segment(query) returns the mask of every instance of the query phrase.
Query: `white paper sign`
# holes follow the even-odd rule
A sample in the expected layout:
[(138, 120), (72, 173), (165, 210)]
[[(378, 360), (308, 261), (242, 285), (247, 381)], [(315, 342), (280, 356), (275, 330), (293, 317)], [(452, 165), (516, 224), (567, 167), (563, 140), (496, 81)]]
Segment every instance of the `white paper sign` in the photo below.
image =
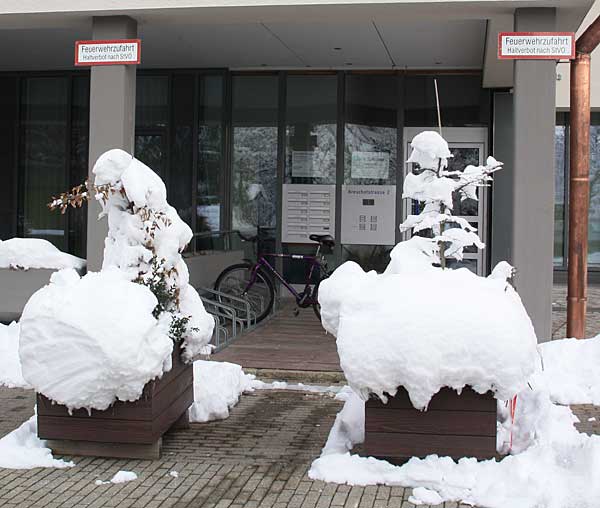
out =
[(352, 153), (351, 166), (351, 178), (376, 179), (388, 179), (389, 175), (389, 170), (390, 154), (386, 152), (365, 152), (357, 151)]
[(314, 161), (314, 151), (292, 151), (292, 177), (313, 177)]
[(342, 210), (341, 243), (346, 244), (373, 245), (395, 245), (396, 217), (396, 185), (343, 185), (342, 190)]
[(283, 184), (282, 236), (282, 243), (309, 243), (309, 234), (329, 234), (333, 237), (335, 233), (335, 185), (299, 184)]

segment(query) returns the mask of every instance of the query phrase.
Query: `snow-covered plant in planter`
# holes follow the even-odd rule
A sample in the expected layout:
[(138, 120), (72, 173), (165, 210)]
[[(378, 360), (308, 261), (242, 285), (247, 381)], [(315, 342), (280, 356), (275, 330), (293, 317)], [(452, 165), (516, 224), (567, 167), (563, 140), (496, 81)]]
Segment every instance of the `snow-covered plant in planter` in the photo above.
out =
[[(433, 397), (445, 387), (461, 392), (467, 386), (479, 394), (491, 392), (496, 399), (507, 401), (524, 388), (535, 367), (537, 359), (537, 341), (532, 324), (510, 280), (513, 275), (513, 268), (506, 262), (499, 263), (488, 277), (480, 277), (465, 268), (445, 269), (445, 258), (462, 259), (463, 248), (472, 245), (484, 247), (475, 230), (463, 219), (452, 216), (453, 197), (477, 199), (477, 188), (488, 183), (501, 164), (491, 157), (483, 167), (468, 166), (462, 171), (448, 171), (447, 161), (451, 154), (445, 140), (436, 132), (423, 132), (412, 140), (409, 162), (418, 164), (418, 168), (405, 179), (403, 197), (419, 201), (422, 207), (421, 213), (409, 216), (400, 228), (427, 235), (416, 236), (395, 246), (390, 255), (391, 260), (384, 273), (365, 272), (356, 263), (346, 262), (321, 284), (319, 296), (323, 326), (336, 336), (341, 365), (350, 386), (365, 400), (376, 397), (385, 402), (406, 392), (414, 411), (426, 411)], [(369, 440), (369, 416), (367, 403), (366, 448)], [(427, 452), (443, 454), (443, 450), (432, 449)], [(495, 415), (491, 432), (495, 435)], [(446, 436), (436, 442), (448, 442)], [(440, 412), (434, 418), (445, 418)]]
[(54, 199), (49, 207), (64, 210), (69, 206), (77, 207), (89, 199), (96, 199), (102, 206), (101, 216), (108, 218), (108, 234), (105, 240), (104, 257), (101, 271), (88, 273), (82, 277), (73, 269), (54, 273), (49, 284), (34, 294), (25, 307), (21, 321), (20, 356), (24, 378), (40, 393), (71, 410), (79, 408), (104, 410), (116, 401), (134, 401), (140, 398), (145, 384), (171, 370), (173, 354), (180, 351), (184, 363), (208, 349), (214, 323), (212, 317), (206, 312), (196, 291), (189, 283), (189, 273), (181, 254), (193, 235), (191, 230), (168, 203), (164, 182), (149, 168), (123, 150), (111, 150), (100, 156), (93, 169), (94, 185), (84, 184)]

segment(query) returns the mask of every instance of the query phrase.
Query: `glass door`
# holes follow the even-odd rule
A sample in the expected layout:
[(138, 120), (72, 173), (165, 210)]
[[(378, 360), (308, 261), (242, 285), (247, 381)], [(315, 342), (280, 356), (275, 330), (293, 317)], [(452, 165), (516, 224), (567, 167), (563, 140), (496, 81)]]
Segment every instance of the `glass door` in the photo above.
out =
[[(448, 171), (462, 171), (468, 165), (480, 165), (484, 164), (488, 154), (487, 147), (487, 128), (444, 128), (442, 134), (447, 141), (453, 157), (448, 160)], [(461, 200), (458, 194), (453, 197), (453, 206), (452, 215), (465, 219), (476, 229), (484, 244), (487, 238), (488, 196), (487, 188), (481, 187), (477, 189), (478, 200), (471, 199)], [(465, 249), (462, 261), (447, 258), (447, 266), (452, 268), (465, 267), (482, 276), (487, 273), (484, 251), (473, 246)], [(410, 143), (415, 135), (425, 130), (433, 130), (430, 128), (407, 128), (404, 132), (406, 160), (411, 152)], [(420, 212), (420, 204), (413, 200), (406, 199), (403, 203), (403, 218)], [(405, 164), (405, 175), (413, 169), (411, 164)], [(404, 239), (410, 238), (410, 232), (404, 233)]]

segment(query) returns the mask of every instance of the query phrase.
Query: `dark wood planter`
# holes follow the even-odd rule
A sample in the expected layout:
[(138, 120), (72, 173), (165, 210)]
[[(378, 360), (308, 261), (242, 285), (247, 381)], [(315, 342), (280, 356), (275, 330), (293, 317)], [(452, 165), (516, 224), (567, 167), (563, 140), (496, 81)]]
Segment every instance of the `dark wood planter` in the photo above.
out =
[(395, 464), (402, 464), (412, 457), (424, 457), (431, 454), (450, 457), (457, 459), (464, 457), (475, 457), (479, 459), (493, 458), (496, 453), (496, 401), (491, 392), (482, 395), (465, 386), (460, 395), (450, 388), (443, 388), (431, 400), (427, 411), (421, 412), (412, 407), (407, 391), (401, 387), (396, 395), (385, 404), (378, 398), (370, 398), (365, 405), (365, 440), (362, 454), (384, 459)]
[(162, 435), (172, 427), (185, 427), (188, 422), (187, 410), (194, 401), (193, 382), (193, 364), (184, 364), (180, 357), (180, 349), (176, 347), (172, 355), (173, 368), (159, 379), (149, 382), (144, 388), (141, 398), (133, 402), (118, 401), (104, 411), (92, 410), (90, 414), (86, 409), (74, 410), (70, 416), (65, 405), (55, 404), (42, 394), (37, 393), (37, 412), (38, 436), (48, 441), (49, 446), (57, 454), (102, 456), (132, 458), (159, 458)]

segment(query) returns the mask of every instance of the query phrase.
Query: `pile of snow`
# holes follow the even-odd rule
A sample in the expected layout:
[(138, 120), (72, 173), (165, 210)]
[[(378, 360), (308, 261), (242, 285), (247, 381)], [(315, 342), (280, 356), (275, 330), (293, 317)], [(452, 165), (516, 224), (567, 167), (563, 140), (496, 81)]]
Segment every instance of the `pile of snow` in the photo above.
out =
[(86, 261), (82, 259), (63, 252), (46, 240), (33, 238), (13, 238), (5, 241), (0, 241), (0, 268), (6, 268), (23, 270), (34, 269), (51, 269), (55, 270), (67, 268), (71, 268), (81, 270), (86, 266)]
[[(600, 505), (600, 483), (596, 480), (600, 474), (600, 436), (589, 436), (577, 432), (573, 425), (576, 419), (568, 407), (554, 405), (541, 377), (538, 382), (519, 394), (513, 437), (513, 454), (499, 461), (494, 460), (478, 461), (473, 458), (464, 458), (456, 462), (448, 457), (429, 456), (424, 459), (413, 458), (402, 466), (394, 466), (385, 461), (351, 454), (346, 450), (361, 441), (358, 427), (364, 426), (364, 415), (356, 405), (361, 400), (351, 396), (337, 418), (322, 456), (313, 462), (309, 475), (311, 479), (353, 485), (382, 485), (414, 487), (411, 502), (415, 504), (438, 504), (444, 502), (456, 502), (491, 508), (531, 508), (537, 506), (547, 508), (594, 508)], [(335, 443), (348, 443), (345, 451), (341, 446), (333, 453), (327, 448), (337, 432)]]
[(17, 469), (29, 469), (39, 467), (65, 468), (75, 466), (73, 462), (53, 458), (51, 450), (45, 446), (45, 441), (41, 440), (37, 437), (37, 425), (36, 416), (34, 415), (17, 429), (0, 439), (0, 468)]
[[(284, 381), (265, 382), (257, 379), (254, 375), (245, 373), (240, 365), (224, 362), (197, 360), (194, 364), (194, 404), (190, 407), (189, 414), (191, 422), (205, 422), (228, 418), (230, 409), (238, 403), (242, 394), (252, 392), (256, 390), (284, 390), (335, 395), (343, 388), (339, 386), (326, 386), (289, 383)], [(345, 395), (341, 395), (341, 400), (345, 400)]]
[(94, 166), (96, 198), (102, 205), (102, 214), (108, 217), (108, 235), (105, 241), (103, 267), (99, 273), (89, 272), (81, 278), (72, 268), (53, 274), (50, 284), (34, 294), (24, 308), (21, 321), (20, 355), (24, 379), (37, 391), (70, 408), (105, 409), (116, 400), (133, 401), (139, 398), (146, 383), (171, 369), (171, 356), (175, 340), (181, 340), (182, 357), (186, 362), (201, 353), (209, 353), (214, 320), (205, 310), (198, 294), (189, 283), (189, 274), (181, 253), (193, 236), (190, 229), (167, 202), (165, 184), (152, 170), (122, 150), (110, 150), (101, 156)]
[(230, 409), (237, 404), (242, 393), (252, 391), (255, 377), (244, 373), (241, 366), (232, 363), (197, 360), (194, 364), (194, 402), (189, 410), (190, 422), (205, 422), (228, 418)]
[(0, 323), (0, 384), (12, 388), (18, 387), (23, 388), (29, 388), (29, 386), (23, 378), (19, 356), (19, 324), (14, 322), (9, 325), (4, 325)]
[(146, 286), (130, 282), (122, 272), (113, 268), (96, 273), (91, 272), (81, 277), (73, 270), (64, 270), (53, 274), (49, 284), (34, 294), (25, 306), (21, 321), (20, 355), (23, 374), (28, 382), (47, 397), (72, 409), (84, 407), (104, 410), (116, 400), (133, 401), (140, 397), (146, 383), (171, 368), (171, 357), (173, 342), (168, 335), (170, 321), (165, 319), (157, 320), (151, 315), (157, 299)]
[(138, 477), (135, 472), (120, 470), (108, 481), (96, 480), (95, 483), (97, 485), (103, 485), (112, 483), (113, 484), (119, 484), (128, 482), (136, 480)]
[(562, 404), (589, 404), (600, 405), (600, 336), (590, 339), (581, 340), (571, 339), (565, 339), (543, 343), (539, 347), (543, 362), (543, 370), (542, 375), (554, 402)]
[(319, 294), (323, 327), (336, 336), (341, 366), (351, 387), (365, 399), (372, 392), (385, 400), (387, 394), (394, 395), (399, 386), (406, 387), (415, 408), (425, 409), (433, 395), (445, 386), (459, 390), (468, 385), (481, 394), (491, 389), (497, 398), (507, 400), (523, 390), (538, 361), (537, 340), (530, 320), (517, 294), (504, 277), (495, 272), (493, 277), (481, 278), (466, 269), (444, 270), (431, 266), (427, 253), (423, 248), (423, 239), (416, 237), (397, 246), (392, 252), (392, 261), (384, 274), (366, 273), (355, 262), (346, 262), (321, 284)]

